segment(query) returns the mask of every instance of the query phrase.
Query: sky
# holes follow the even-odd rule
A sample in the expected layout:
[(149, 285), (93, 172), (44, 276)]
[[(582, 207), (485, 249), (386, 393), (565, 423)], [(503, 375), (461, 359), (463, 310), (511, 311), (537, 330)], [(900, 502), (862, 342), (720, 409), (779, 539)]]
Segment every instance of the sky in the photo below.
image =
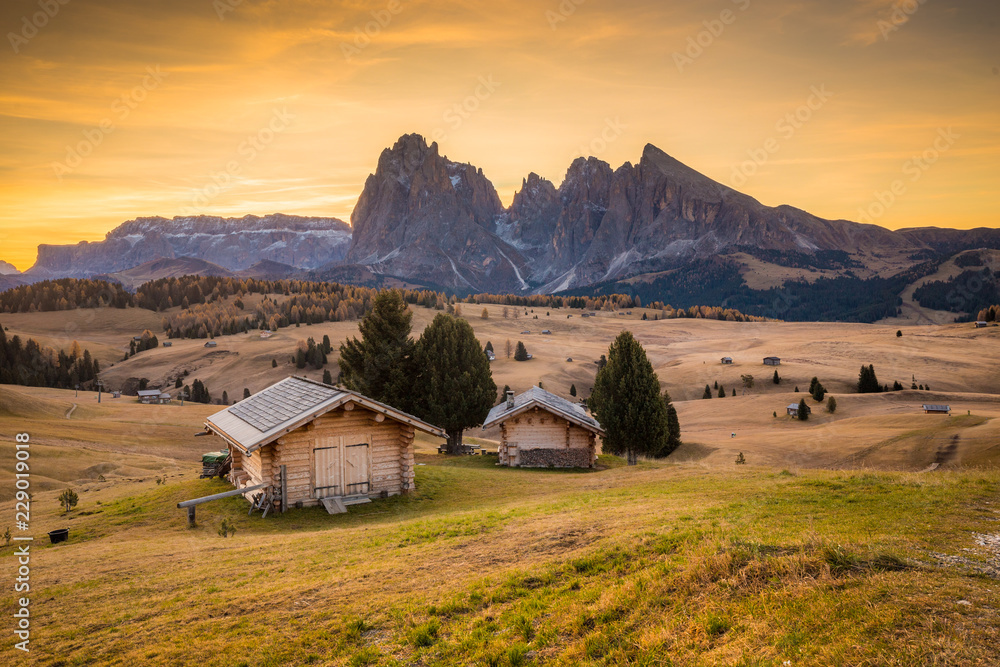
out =
[(507, 205), (530, 171), (560, 183), (575, 156), (593, 155), (615, 166), (638, 161), (649, 142), (690, 166), (769, 205), (790, 204), (826, 218), (869, 222), (893, 228), (931, 225), (953, 227), (1000, 226), (1000, 4), (993, 0), (537, 0), (480, 1), (160, 0), (5, 0), (0, 12), (0, 258), (26, 270), (34, 261), (37, 245), (99, 240), (120, 223), (139, 216), (296, 214), (348, 218), (381, 151), (406, 132), (433, 138), (447, 157), (481, 167)]

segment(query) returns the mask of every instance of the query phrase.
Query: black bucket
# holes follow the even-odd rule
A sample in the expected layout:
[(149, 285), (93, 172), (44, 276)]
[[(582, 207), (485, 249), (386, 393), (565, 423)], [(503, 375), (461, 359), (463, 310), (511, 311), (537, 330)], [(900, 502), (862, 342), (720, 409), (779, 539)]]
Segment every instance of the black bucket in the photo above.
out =
[(48, 532), (48, 535), (52, 544), (56, 544), (60, 542), (66, 541), (68, 538), (69, 528), (65, 528)]

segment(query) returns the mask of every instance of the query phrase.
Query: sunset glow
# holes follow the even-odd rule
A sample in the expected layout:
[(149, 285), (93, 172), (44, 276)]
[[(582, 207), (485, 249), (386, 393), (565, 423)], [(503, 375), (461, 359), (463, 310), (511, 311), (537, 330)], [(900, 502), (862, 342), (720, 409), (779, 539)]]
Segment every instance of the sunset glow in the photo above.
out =
[(955, 227), (998, 226), (997, 167), (1000, 162), (998, 4), (987, 0), (855, 0), (837, 3), (803, 0), (640, 1), (562, 0), (493, 3), (386, 0), (371, 2), (184, 0), (135, 3), (110, 0), (14, 1), (0, 9), (5, 42), (1, 58), (0, 257), (25, 271), (34, 262), (37, 244), (98, 240), (122, 221), (139, 216), (293, 214), (335, 216), (347, 220), (379, 153), (403, 133), (420, 132), (452, 159), (475, 164), (496, 184), (505, 205), (530, 171), (559, 183), (574, 156), (595, 155), (614, 166), (637, 159), (650, 142), (686, 164), (767, 204), (790, 204), (827, 218), (872, 222), (892, 228), (928, 225)]

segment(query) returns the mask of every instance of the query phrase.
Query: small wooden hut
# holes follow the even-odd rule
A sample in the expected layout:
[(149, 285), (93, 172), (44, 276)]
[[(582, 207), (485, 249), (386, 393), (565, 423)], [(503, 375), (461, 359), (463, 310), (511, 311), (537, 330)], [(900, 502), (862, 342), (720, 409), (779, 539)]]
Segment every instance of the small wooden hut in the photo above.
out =
[(322, 504), (332, 511), (331, 500), (340, 507), (372, 498), (410, 492), (414, 487), (413, 441), (415, 429), (440, 437), (447, 437), (444, 431), (392, 407), (348, 390), (300, 377), (290, 377), (208, 418), (205, 427), (226, 442), (232, 457), (230, 480), (239, 488), (267, 484), (274, 507), (282, 511), (291, 506), (309, 506)]
[(593, 467), (597, 460), (597, 438), (604, 433), (600, 425), (580, 404), (571, 402), (537, 387), (533, 387), (516, 397), (512, 391), (507, 392), (506, 401), (490, 410), (483, 428), (499, 425), (501, 429), (501, 444), (499, 448), (499, 464), (513, 467)]

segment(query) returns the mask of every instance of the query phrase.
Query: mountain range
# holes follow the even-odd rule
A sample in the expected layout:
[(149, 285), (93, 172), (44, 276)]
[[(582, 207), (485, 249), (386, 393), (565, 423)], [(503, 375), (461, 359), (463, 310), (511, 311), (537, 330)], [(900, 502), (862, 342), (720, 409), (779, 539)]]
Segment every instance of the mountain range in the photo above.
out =
[(197, 267), (183, 263), (200, 259), (233, 274), (286, 277), (290, 275), (371, 283), (393, 279), (457, 292), (552, 293), (625, 282), (657, 279), (709, 259), (723, 257), (758, 287), (778, 286), (783, 280), (848, 275), (861, 278), (892, 275), (910, 269), (916, 262), (976, 247), (1000, 247), (1000, 230), (920, 228), (893, 231), (879, 226), (840, 220), (826, 220), (791, 206), (769, 207), (694, 170), (649, 144), (638, 161), (615, 168), (594, 157), (575, 159), (558, 186), (534, 173), (525, 177), (510, 206), (505, 209), (495, 188), (480, 168), (448, 159), (419, 135), (409, 133), (383, 151), (358, 200), (349, 225), (335, 218), (310, 218), (277, 214), (229, 219), (203, 216), (167, 219), (152, 217), (128, 221), (107, 234), (103, 242), (39, 246), (37, 264), (16, 279), (28, 282), (45, 278), (106, 276), (131, 284), (141, 277), (163, 277)]

